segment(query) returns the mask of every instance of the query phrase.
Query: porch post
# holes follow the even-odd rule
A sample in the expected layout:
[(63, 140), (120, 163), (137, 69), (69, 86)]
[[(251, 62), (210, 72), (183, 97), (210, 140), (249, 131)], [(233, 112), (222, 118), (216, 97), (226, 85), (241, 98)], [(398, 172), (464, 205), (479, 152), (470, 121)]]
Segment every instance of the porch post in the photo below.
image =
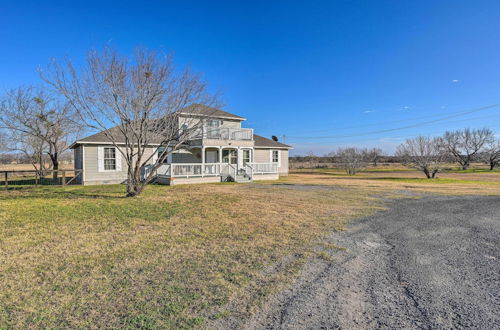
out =
[(203, 146), (202, 145), (201, 152), (202, 166), (201, 171), (201, 175), (203, 178), (205, 170), (204, 164), (205, 166), (205, 147)]
[(243, 164), (242, 158), (242, 154), (240, 150), (240, 148), (238, 145), (237, 150), (237, 169), (240, 170), (238, 169), (242, 168), (242, 162)]
[(218, 153), (218, 159), (219, 163), (222, 163), (222, 146), (219, 146)]

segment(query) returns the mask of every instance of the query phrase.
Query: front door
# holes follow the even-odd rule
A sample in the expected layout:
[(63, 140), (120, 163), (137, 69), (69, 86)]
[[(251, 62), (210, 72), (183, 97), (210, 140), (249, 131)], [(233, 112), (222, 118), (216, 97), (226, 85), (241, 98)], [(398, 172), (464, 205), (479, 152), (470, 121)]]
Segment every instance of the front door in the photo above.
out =
[(223, 163), (227, 163), (235, 165), (237, 165), (238, 161), (237, 150), (233, 149), (224, 149), (222, 153), (222, 161)]

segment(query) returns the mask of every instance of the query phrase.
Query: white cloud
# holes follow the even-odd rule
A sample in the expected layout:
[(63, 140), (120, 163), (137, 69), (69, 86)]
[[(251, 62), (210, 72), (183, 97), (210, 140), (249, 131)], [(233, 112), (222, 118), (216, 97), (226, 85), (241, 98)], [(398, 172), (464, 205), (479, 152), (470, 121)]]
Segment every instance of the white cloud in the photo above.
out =
[(363, 111), (363, 113), (373, 113), (377, 111), (374, 110), (367, 110)]
[(457, 83), (460, 81), (457, 79), (452, 80), (453, 83)]

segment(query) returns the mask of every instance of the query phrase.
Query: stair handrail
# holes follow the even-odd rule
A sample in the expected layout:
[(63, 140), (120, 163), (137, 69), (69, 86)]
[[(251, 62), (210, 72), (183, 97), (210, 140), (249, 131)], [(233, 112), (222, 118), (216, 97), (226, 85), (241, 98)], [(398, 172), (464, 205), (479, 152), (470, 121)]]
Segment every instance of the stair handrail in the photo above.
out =
[(251, 170), (249, 171), (250, 173), (250, 178), (253, 178), (253, 167), (248, 163), (246, 163), (245, 166), (245, 172), (247, 167)]

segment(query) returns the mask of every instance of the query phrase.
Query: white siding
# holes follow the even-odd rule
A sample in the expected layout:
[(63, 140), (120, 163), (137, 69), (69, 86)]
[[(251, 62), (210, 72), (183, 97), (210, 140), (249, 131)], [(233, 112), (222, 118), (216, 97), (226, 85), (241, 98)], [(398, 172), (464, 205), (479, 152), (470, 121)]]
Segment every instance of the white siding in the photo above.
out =
[[(280, 165), (278, 169), (278, 171), (280, 175), (286, 175), (288, 174), (289, 164), (288, 155), (289, 153), (287, 149), (273, 149), (275, 150), (279, 150), (280, 152)], [(255, 151), (255, 156), (254, 161), (257, 163), (270, 163), (271, 161), (271, 150), (274, 150), (272, 149), (260, 149), (256, 148)]]
[(256, 163), (269, 163), (270, 161), (270, 154), (269, 149), (257, 149), (256, 147), (255, 151), (255, 155), (254, 160)]
[[(114, 171), (99, 171), (98, 158), (99, 147), (103, 147), (105, 145), (85, 145), (84, 167), (85, 175), (85, 179), (84, 184), (99, 184), (122, 183), (127, 180), (127, 171), (128, 169), (126, 163), (121, 154), (119, 155), (122, 157), (121, 162), (121, 171), (117, 165), (118, 170)], [(151, 155), (157, 148), (147, 148), (144, 155), (145, 159)]]

